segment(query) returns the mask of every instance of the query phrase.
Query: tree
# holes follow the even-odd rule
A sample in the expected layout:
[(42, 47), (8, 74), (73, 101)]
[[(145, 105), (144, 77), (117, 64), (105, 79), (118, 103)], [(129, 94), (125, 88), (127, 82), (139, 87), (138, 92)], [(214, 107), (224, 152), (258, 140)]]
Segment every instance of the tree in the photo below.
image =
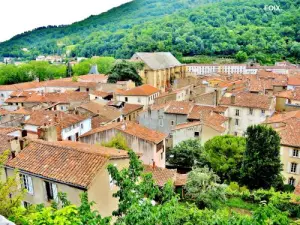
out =
[(240, 51), (235, 55), (235, 59), (236, 57), (237, 62), (242, 63), (240, 62), (245, 62), (248, 58), (248, 56), (246, 52)]
[(66, 68), (66, 77), (72, 77), (74, 73), (73, 70), (72, 66), (71, 66), (70, 62), (68, 62)]
[[(19, 188), (20, 183), (17, 181), (21, 180), (17, 178), (20, 176), (16, 170), (13, 177), (9, 177), (4, 181), (3, 182), (0, 178), (0, 215), (2, 215), (6, 217), (11, 216), (13, 213), (14, 208), (16, 208), (20, 206), (25, 193), (25, 190)], [(10, 153), (11, 152), (7, 151), (3, 153), (5, 154), (0, 155), (0, 177), (2, 177), (4, 163), (6, 162)]]
[(107, 147), (115, 148), (124, 150), (129, 151), (130, 149), (127, 144), (127, 142), (124, 136), (120, 133), (117, 134), (117, 135), (113, 137), (110, 141), (106, 142), (102, 142), (101, 145)]
[(180, 167), (187, 168), (185, 167), (191, 168), (194, 166), (200, 165), (204, 165), (204, 159), (202, 156), (203, 146), (202, 148), (201, 143), (199, 140), (195, 139), (188, 139), (190, 140), (183, 141), (181, 142), (172, 149), (170, 151), (168, 154), (168, 161), (169, 163), (177, 166)]
[(132, 80), (138, 86), (142, 84), (142, 78), (140, 77), (134, 64), (127, 62), (124, 60), (120, 61), (122, 62), (117, 62), (113, 67), (108, 76), (108, 82), (111, 83), (115, 83), (118, 81), (125, 81)]
[(232, 181), (239, 181), (240, 175), (240, 170), (246, 145), (246, 141), (244, 137), (239, 137), (227, 135), (222, 136), (217, 136), (207, 141), (204, 146), (203, 156), (208, 163), (209, 167), (213, 169), (221, 179), (221, 181), (226, 181), (229, 183)]
[(194, 168), (190, 173), (189, 171), (187, 182), (185, 187), (187, 192), (186, 195), (190, 200), (195, 201), (198, 207), (201, 208), (209, 207), (210, 208), (217, 208), (220, 202), (224, 202), (226, 198), (225, 193), (226, 185), (222, 185), (218, 183), (220, 179), (212, 170), (207, 167), (202, 168)]
[(246, 148), (242, 164), (241, 173), (241, 179), (242, 183), (251, 189), (257, 189), (261, 188), (268, 189), (271, 187), (276, 187), (282, 183), (282, 179), (280, 173), (282, 169), (282, 165), (280, 159), (280, 138), (277, 132), (273, 128), (263, 125), (255, 125), (247, 128), (246, 135)]

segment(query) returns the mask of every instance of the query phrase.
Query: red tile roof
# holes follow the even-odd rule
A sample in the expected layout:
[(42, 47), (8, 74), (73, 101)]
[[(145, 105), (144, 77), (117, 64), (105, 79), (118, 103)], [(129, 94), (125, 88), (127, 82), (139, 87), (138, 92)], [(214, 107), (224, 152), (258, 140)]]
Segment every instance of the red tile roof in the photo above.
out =
[(132, 104), (126, 103), (125, 102), (124, 108), (123, 106), (122, 113), (123, 115), (127, 115), (138, 110), (142, 110), (143, 109), (143, 105)]
[(295, 117), (284, 121), (285, 126), (284, 127), (279, 129), (278, 132), (281, 138), (281, 144), (284, 145), (296, 147), (300, 147), (300, 118), (295, 118)]
[(175, 114), (179, 114), (186, 115), (190, 113), (192, 109), (194, 104), (191, 102), (175, 101), (171, 101), (168, 105), (168, 106), (165, 111), (165, 113)]
[(47, 142), (39, 140), (31, 140), (27, 146), (14, 158), (8, 161), (5, 166), (18, 169), (22, 172), (25, 172), (33, 174), (70, 185), (82, 188), (87, 188), (92, 182), (95, 176), (101, 168), (102, 169), (107, 164), (109, 157), (94, 149), (78, 148), (67, 146), (63, 143), (55, 142)]
[(201, 122), (199, 121), (195, 121), (197, 122), (189, 122), (176, 125), (174, 129), (171, 130), (177, 130), (191, 127), (201, 125)]
[(24, 124), (28, 124), (38, 126), (42, 126), (46, 124), (48, 125), (52, 125), (59, 126), (62, 128), (66, 128), (70, 126), (86, 119), (88, 118), (83, 116), (78, 115), (68, 114), (61, 111), (46, 111), (38, 110), (40, 111), (35, 111), (31, 113), (30, 118), (25, 121)]
[(289, 77), (288, 80), (288, 85), (295, 86), (300, 86), (300, 77)]
[(162, 141), (167, 137), (167, 135), (161, 132), (156, 131), (152, 130), (134, 122), (128, 121), (124, 122), (114, 123), (94, 129), (80, 136), (80, 137), (84, 137), (88, 136), (105, 131), (109, 130), (114, 129), (139, 138), (157, 144)]
[(235, 94), (235, 103), (231, 102), (231, 97), (222, 97), (219, 104), (224, 106), (230, 106), (245, 107), (252, 108), (269, 109), (271, 105), (273, 99), (272, 98), (265, 95), (261, 95), (249, 93), (239, 93)]
[(154, 94), (160, 92), (160, 90), (150, 85), (146, 84), (140, 86), (130, 89), (131, 90), (120, 91), (116, 92), (117, 95), (128, 96), (149, 96)]

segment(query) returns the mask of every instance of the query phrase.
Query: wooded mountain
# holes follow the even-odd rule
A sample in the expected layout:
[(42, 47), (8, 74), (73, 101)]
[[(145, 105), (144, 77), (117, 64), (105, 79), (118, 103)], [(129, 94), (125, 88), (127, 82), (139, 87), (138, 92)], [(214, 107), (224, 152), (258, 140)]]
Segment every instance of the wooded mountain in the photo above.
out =
[[(32, 58), (39, 54), (59, 54), (69, 50), (73, 56), (82, 56), (89, 57), (95, 55), (109, 55), (118, 58), (129, 58), (135, 51), (170, 51), (176, 55), (192, 56), (201, 54), (206, 55), (233, 55), (239, 51), (243, 51), (253, 58), (263, 58), (267, 55), (279, 58), (286, 57), (292, 60), (300, 58), (300, 0), (185, 0), (135, 0), (98, 15), (90, 17), (82, 21), (66, 26), (52, 26), (39, 28), (16, 36), (10, 40), (0, 44), (0, 55)], [(275, 7), (271, 10), (265, 6), (279, 6), (280, 10)], [(28, 48), (28, 52), (22, 51), (22, 48)]]

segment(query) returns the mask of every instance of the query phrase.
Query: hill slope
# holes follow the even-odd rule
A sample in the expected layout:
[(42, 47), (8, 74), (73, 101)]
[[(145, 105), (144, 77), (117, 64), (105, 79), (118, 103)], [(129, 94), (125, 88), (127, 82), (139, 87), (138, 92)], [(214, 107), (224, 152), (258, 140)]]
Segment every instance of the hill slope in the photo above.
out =
[[(212, 55), (232, 55), (240, 50), (244, 51), (249, 55), (258, 59), (271, 55), (278, 58), (284, 56), (295, 60), (300, 57), (300, 0), (232, 0), (228, 1), (190, 0), (136, 0), (96, 16), (92, 16), (87, 19), (69, 26), (59, 27), (42, 28), (15, 37), (9, 41), (0, 44), (0, 55), (15, 55), (19, 56), (34, 55), (41, 53), (48, 54), (53, 52), (71, 49), (73, 55), (83, 56), (102, 55), (112, 55), (118, 58), (127, 58), (137, 51), (170, 51), (176, 54), (191, 55), (201, 54)], [(280, 5), (280, 11), (264, 10), (265, 5)], [(30, 49), (30, 53), (25, 53), (19, 50), (24, 47)]]

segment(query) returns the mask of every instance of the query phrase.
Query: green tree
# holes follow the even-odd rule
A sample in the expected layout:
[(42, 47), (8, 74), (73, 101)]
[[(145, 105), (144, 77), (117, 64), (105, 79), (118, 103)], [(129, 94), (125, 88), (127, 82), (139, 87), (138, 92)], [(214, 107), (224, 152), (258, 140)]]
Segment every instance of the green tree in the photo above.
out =
[(225, 193), (226, 185), (219, 184), (220, 179), (212, 170), (207, 167), (202, 168), (194, 168), (190, 173), (189, 171), (187, 182), (185, 187), (186, 189), (186, 195), (190, 200), (195, 201), (199, 208), (203, 208), (207, 207), (216, 209), (219, 206), (220, 202), (224, 202), (226, 199)]
[(72, 77), (74, 73), (73, 70), (72, 66), (71, 66), (70, 62), (67, 63), (66, 72), (66, 77)]
[[(20, 189), (19, 187), (20, 183), (17, 181), (21, 180), (19, 179), (19, 175), (17, 171), (15, 171), (14, 176), (9, 177), (4, 181), (0, 179), (0, 215), (2, 215), (6, 217), (13, 215), (14, 208), (18, 208), (21, 204), (21, 202), (23, 199), (25, 193), (26, 193), (24, 189)], [(0, 177), (4, 176), (3, 175), (3, 166), (4, 164), (7, 160), (10, 153), (9, 151), (5, 151), (4, 154), (0, 155)]]
[(239, 61), (239, 63), (247, 61), (248, 57), (247, 53), (242, 51), (239, 51), (235, 56), (235, 57), (238, 63)]
[(209, 140), (205, 143), (204, 148), (203, 155), (209, 166), (211, 168), (215, 171), (222, 181), (226, 181), (229, 183), (232, 181), (239, 181), (240, 175), (240, 170), (243, 158), (243, 156), (246, 146), (246, 141), (244, 137), (239, 137), (228, 135), (222, 136), (217, 136)]
[(194, 166), (200, 165), (204, 165), (205, 164), (204, 159), (202, 156), (203, 146), (202, 148), (201, 143), (199, 140), (195, 139), (188, 139), (190, 140), (183, 141), (181, 142), (169, 151), (168, 156), (168, 162), (179, 167), (187, 168), (191, 168)]
[(132, 63), (122, 60), (121, 62), (117, 62), (113, 67), (108, 76), (108, 82), (111, 83), (115, 83), (118, 81), (125, 81), (132, 80), (138, 86), (142, 84), (142, 79), (139, 75), (137, 71), (136, 66)]
[(128, 151), (131, 149), (128, 146), (127, 142), (124, 136), (120, 133), (117, 134), (117, 135), (113, 137), (110, 141), (106, 142), (102, 142), (101, 145), (107, 147), (115, 148), (124, 150)]
[(272, 128), (267, 126), (261, 125), (255, 125), (247, 128), (246, 135), (246, 148), (242, 164), (241, 173), (241, 179), (242, 183), (251, 189), (257, 189), (261, 188), (268, 189), (271, 187), (276, 187), (282, 184), (282, 179), (280, 173), (282, 169), (282, 165), (280, 159), (280, 138), (277, 132)]

